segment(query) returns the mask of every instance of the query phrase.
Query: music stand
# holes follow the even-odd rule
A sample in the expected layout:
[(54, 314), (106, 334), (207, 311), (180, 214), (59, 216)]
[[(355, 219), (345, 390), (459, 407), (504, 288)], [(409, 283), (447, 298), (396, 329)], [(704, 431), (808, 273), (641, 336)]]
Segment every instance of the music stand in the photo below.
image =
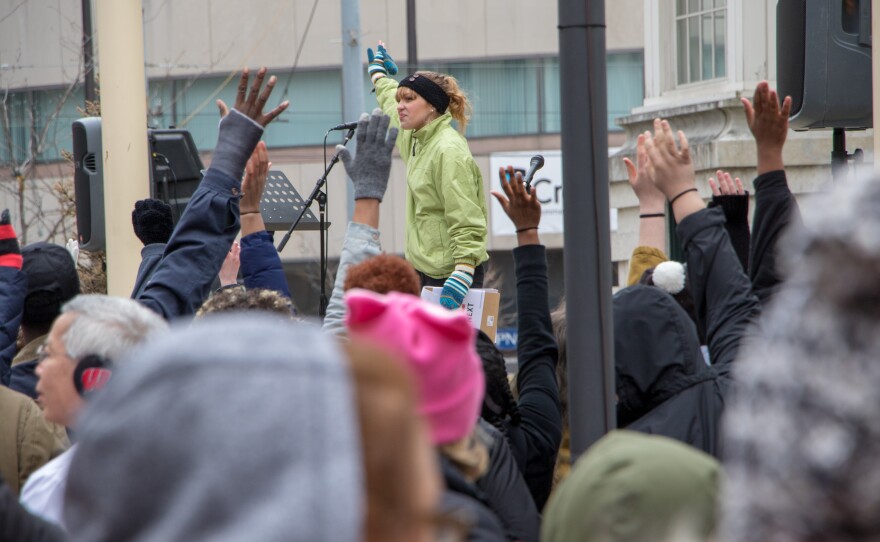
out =
[[(298, 193), (290, 181), (282, 171), (269, 171), (266, 185), (261, 202), (261, 215), (268, 231), (287, 231), (303, 210), (304, 200)], [(320, 219), (308, 208), (297, 226), (301, 230), (316, 231), (320, 230)], [(331, 223), (324, 221), (325, 231)]]

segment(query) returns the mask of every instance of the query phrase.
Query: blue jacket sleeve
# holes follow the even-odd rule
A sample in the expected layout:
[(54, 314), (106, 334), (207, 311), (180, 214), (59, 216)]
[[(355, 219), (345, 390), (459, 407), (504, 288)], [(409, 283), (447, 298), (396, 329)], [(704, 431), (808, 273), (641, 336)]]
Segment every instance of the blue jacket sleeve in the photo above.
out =
[(153, 243), (143, 247), (141, 253), (142, 260), (139, 267), (136, 282), (131, 297), (135, 300), (143, 292), (152, 275), (156, 270), (160, 263), (166, 247), (166, 243)]
[(27, 275), (16, 267), (0, 267), (0, 383), (6, 386), (9, 382), (10, 366), (16, 352), (16, 341), (22, 316), (24, 301), (27, 289)]
[(274, 247), (272, 236), (268, 231), (259, 231), (241, 238), (241, 252), (240, 256), (243, 279), (246, 289), (259, 288), (277, 291), (291, 299), (289, 288), (278, 251)]
[(193, 314), (210, 292), (211, 285), (219, 270), (240, 228), (238, 204), (241, 192), (240, 181), (214, 168), (210, 168), (192, 197), (183, 215), (174, 230), (157, 269), (137, 300), (167, 319)]
[(558, 360), (558, 348), (552, 329), (548, 296), (548, 276), (545, 246), (541, 245), (524, 245), (514, 249), (517, 291), (518, 328), (517, 351), (519, 367), (517, 381), (519, 395), (518, 408), (521, 418), (520, 428), (527, 444), (525, 453), (524, 478), (539, 508), (543, 507), (550, 494), (557, 455), (562, 437), (563, 420), (555, 367)]

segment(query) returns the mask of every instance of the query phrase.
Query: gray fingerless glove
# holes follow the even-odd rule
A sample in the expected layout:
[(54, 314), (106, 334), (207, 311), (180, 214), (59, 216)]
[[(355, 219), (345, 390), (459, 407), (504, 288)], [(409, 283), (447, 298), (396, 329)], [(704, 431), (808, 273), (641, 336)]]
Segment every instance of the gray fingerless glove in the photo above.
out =
[(382, 201), (389, 179), (391, 164), (391, 154), (395, 144), (398, 132), (397, 128), (393, 127), (389, 130), (390, 118), (377, 108), (368, 116), (365, 112), (361, 117), (358, 123), (357, 134), (357, 155), (353, 158), (348, 150), (340, 144), (336, 147), (346, 170), (354, 185), (354, 199), (374, 199)]
[(223, 172), (237, 180), (241, 180), (247, 162), (263, 134), (263, 129), (259, 124), (233, 108), (220, 122), (218, 140), (212, 159), (210, 167)]

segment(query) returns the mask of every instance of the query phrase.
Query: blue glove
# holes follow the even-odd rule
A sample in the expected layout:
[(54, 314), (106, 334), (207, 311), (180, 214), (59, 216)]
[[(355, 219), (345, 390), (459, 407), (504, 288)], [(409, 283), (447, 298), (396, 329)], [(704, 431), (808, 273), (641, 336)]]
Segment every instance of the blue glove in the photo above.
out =
[(382, 77), (390, 75), (396, 75), (398, 72), (398, 68), (392, 58), (383, 45), (380, 44), (377, 48), (376, 55), (371, 48), (367, 48), (368, 64), (368, 72), (373, 82)]
[(441, 294), (440, 301), (441, 305), (448, 309), (453, 310), (457, 309), (461, 306), (473, 283), (474, 267), (464, 264), (459, 264), (455, 266), (455, 271), (449, 276), (444, 284)]

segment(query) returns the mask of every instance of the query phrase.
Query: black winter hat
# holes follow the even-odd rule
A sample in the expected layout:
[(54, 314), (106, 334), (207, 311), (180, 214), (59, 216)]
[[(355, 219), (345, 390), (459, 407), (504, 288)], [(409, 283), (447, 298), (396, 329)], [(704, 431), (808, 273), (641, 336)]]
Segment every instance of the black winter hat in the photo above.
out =
[(23, 325), (38, 325), (51, 324), (60, 313), (63, 304), (80, 293), (80, 284), (74, 260), (65, 247), (45, 242), (28, 244), (21, 250), (23, 260), (22, 271), (28, 276), (28, 284), (22, 320)]

